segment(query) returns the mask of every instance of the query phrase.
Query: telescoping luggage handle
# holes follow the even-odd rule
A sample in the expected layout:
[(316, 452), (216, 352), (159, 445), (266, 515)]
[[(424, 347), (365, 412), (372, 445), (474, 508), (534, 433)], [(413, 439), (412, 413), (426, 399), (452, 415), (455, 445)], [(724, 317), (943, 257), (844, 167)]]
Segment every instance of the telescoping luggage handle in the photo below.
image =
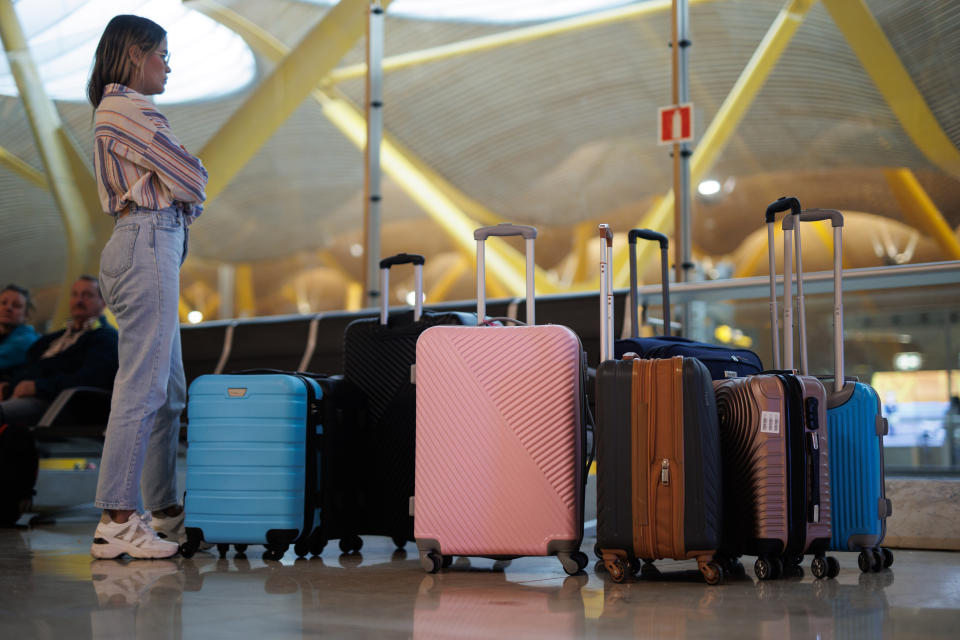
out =
[[(776, 291), (776, 276), (775, 253), (774, 224), (778, 213), (790, 211), (792, 215), (799, 215), (801, 210), (800, 202), (794, 197), (781, 197), (766, 208), (765, 217), (768, 233), (768, 256), (769, 260), (771, 335), (772, 339), (773, 370), (781, 370), (781, 364), (779, 338), (779, 326)], [(784, 336), (789, 330), (792, 337), (792, 305), (785, 305), (784, 314)], [(784, 283), (790, 282), (789, 267), (785, 256), (785, 268)], [(792, 340), (785, 340), (785, 350), (789, 350), (792, 362)]]
[(389, 271), (392, 266), (403, 264), (414, 264), (415, 288), (414, 321), (419, 321), (422, 314), (423, 270), (425, 259), (422, 255), (402, 253), (390, 257), (382, 259), (379, 264), (381, 276), (380, 281), (382, 293), (381, 297), (380, 324), (385, 326), (388, 322)]
[[(842, 240), (843, 216), (839, 211), (824, 209), (809, 209), (803, 211), (797, 216), (787, 216), (782, 223), (784, 233), (785, 253), (790, 240), (789, 236), (794, 235), (796, 250), (796, 268), (798, 287), (798, 314), (801, 320), (800, 346), (801, 364), (801, 373), (809, 376), (807, 353), (807, 338), (805, 330), (805, 302), (802, 292), (803, 271), (799, 225), (795, 222), (811, 222), (830, 220), (833, 231), (833, 263), (834, 297), (833, 305), (834, 325), (834, 392), (840, 392), (844, 387), (843, 321), (842, 292)], [(786, 303), (792, 306), (792, 285), (789, 289), (789, 298)], [(785, 362), (786, 368), (792, 368), (792, 358)]]
[(502, 223), (497, 225), (479, 228), (474, 231), (474, 237), (477, 242), (477, 316), (478, 326), (483, 325), (486, 317), (485, 292), (485, 242), (488, 237), (495, 236), (499, 237), (522, 236), (525, 240), (526, 266), (526, 324), (535, 325), (534, 295), (535, 297), (534, 284), (535, 267), (534, 256), (534, 242), (537, 236), (537, 229), (531, 226)]
[(600, 361), (612, 360), (614, 356), (613, 325), (612, 252), (613, 235), (610, 226), (606, 224), (599, 224), (598, 231), (601, 239), (600, 270), (600, 312), (601, 334), (601, 354)]
[(631, 317), (631, 338), (639, 338), (638, 295), (638, 274), (636, 252), (636, 242), (638, 238), (658, 242), (660, 246), (661, 258), (661, 282), (664, 332), (665, 336), (671, 336), (671, 328), (669, 294), (668, 247), (668, 239), (664, 234), (648, 229), (631, 229), (628, 236), (630, 252), (629, 260), (630, 268), (630, 295)]

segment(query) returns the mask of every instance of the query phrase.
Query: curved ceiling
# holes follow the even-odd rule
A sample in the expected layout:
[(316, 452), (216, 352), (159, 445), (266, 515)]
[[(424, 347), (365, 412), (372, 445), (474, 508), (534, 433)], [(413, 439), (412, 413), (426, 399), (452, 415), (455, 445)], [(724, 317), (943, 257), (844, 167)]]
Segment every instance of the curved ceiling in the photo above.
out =
[[(498, 218), (545, 227), (542, 265), (556, 266), (571, 249), (570, 229), (579, 222), (600, 221), (631, 227), (673, 183), (668, 148), (656, 146), (655, 109), (670, 102), (669, 12), (660, 12), (390, 71), (385, 78), (384, 128), (411, 156)], [(911, 168), (953, 229), (960, 223), (960, 173), (949, 173), (929, 159), (908, 134), (822, 3), (813, 6), (707, 175), (727, 186), (716, 198), (693, 200), (694, 244), (705, 254), (731, 254), (761, 223), (759, 215), (767, 202), (789, 192), (807, 204), (865, 211), (907, 222), (884, 179), (884, 168)], [(363, 154), (328, 120), (321, 105), (309, 96), (210, 205), (191, 232), (191, 255), (209, 261), (248, 262), (285, 260), (298, 253), (332, 248), (338, 256), (362, 226)], [(905, 3), (895, 0), (866, 1), (955, 152), (960, 140), (960, 16), (960, 4), (946, 0)], [(691, 8), (690, 88), (697, 137), (706, 129), (784, 4), (778, 0), (695, 2)], [(63, 227), (52, 195), (0, 165), (2, 277), (35, 287), (58, 283), (64, 269)], [(429, 20), (395, 15), (387, 9), (385, 55), (389, 57), (529, 26), (464, 19)], [(293, 48), (329, 7), (286, 0), (218, 0), (221, 4)], [(224, 97), (162, 106), (183, 144), (199, 151), (248, 96), (249, 88)], [(427, 234), (443, 234), (400, 185), (384, 180), (384, 250), (400, 237), (418, 249)], [(43, 170), (20, 99), (3, 95), (0, 99), (0, 145), (36, 169)], [(65, 100), (55, 105), (80, 149), (91, 149), (90, 106)], [(173, 76), (186, 67), (204, 79), (217, 74), (202, 57), (190, 58), (173, 47)], [(363, 77), (340, 82), (338, 89), (354, 106), (364, 103)], [(361, 41), (342, 59), (341, 66), (363, 61), (365, 49)], [(340, 268), (355, 274), (360, 261), (343, 253)], [(274, 63), (256, 56), (257, 76), (269, 75)], [(389, 238), (386, 229), (412, 229)], [(441, 239), (446, 251), (456, 251), (448, 238)]]

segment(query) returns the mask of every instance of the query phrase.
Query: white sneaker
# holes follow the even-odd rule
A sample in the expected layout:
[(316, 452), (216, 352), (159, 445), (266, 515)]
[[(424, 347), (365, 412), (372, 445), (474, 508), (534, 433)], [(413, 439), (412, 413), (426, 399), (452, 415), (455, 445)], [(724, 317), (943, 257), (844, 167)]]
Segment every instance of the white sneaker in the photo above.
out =
[(99, 521), (91, 548), (91, 555), (96, 558), (105, 559), (115, 558), (125, 553), (134, 558), (155, 559), (172, 557), (178, 553), (179, 546), (176, 542), (161, 540), (155, 531), (142, 520), (140, 514), (132, 513), (126, 523), (120, 523)]
[[(185, 521), (185, 512), (183, 509), (178, 516), (152, 515), (152, 519), (148, 521), (151, 527), (156, 531), (159, 538), (176, 542), (181, 545), (186, 542), (187, 538), (184, 525)], [(210, 549), (213, 545), (206, 542), (201, 542), (197, 550), (204, 551)], [(145, 514), (144, 518), (145, 522), (150, 514)]]
[(175, 561), (165, 560), (132, 560), (128, 562), (96, 559), (90, 564), (92, 581), (100, 607), (128, 607), (140, 604), (148, 597), (150, 591), (156, 586), (171, 586), (166, 576), (172, 576), (172, 587), (183, 591), (182, 578), (178, 583), (179, 567)]

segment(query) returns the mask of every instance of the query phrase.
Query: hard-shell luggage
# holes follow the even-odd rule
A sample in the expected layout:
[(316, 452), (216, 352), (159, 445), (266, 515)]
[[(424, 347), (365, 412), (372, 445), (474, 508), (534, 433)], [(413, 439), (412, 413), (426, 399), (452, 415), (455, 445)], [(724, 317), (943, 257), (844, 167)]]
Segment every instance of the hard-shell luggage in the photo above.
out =
[(484, 241), (490, 236), (522, 236), (526, 239), (527, 326), (435, 326), (424, 331), (417, 343), (416, 362), (417, 401), (414, 526), (422, 567), (431, 573), (450, 563), (453, 555), (503, 558), (557, 555), (568, 574), (577, 573), (588, 564), (582, 551), (586, 445), (584, 419), (585, 358), (577, 335), (566, 326), (534, 324), (533, 251), (536, 228), (506, 224), (477, 229), (478, 318), (485, 318), (484, 267)]
[[(832, 524), (831, 550), (860, 552), (858, 563), (862, 571), (878, 571), (893, 564), (893, 552), (880, 546), (885, 536), (887, 518), (892, 512), (891, 502), (886, 497), (883, 452), (883, 437), (888, 431), (887, 421), (882, 416), (879, 396), (871, 386), (854, 379), (848, 380), (844, 378), (842, 285), (842, 241), (843, 215), (835, 210), (810, 209), (784, 220), (785, 240), (796, 225), (796, 266), (798, 282), (802, 282), (803, 273), (799, 224), (794, 225), (794, 218), (798, 222), (830, 220), (834, 233), (834, 375), (821, 377), (828, 386), (827, 415), (831, 437), (830, 457)], [(806, 336), (801, 332), (801, 361), (803, 374), (808, 372)], [(805, 317), (805, 302), (802, 295), (798, 296), (800, 318)]]
[[(631, 229), (628, 235), (630, 250), (630, 281), (629, 302), (631, 313), (631, 337), (615, 341), (614, 347), (615, 357), (620, 358), (624, 353), (633, 352), (642, 358), (670, 358), (675, 356), (694, 357), (704, 363), (713, 379), (722, 379), (759, 373), (763, 368), (759, 357), (751, 350), (719, 346), (692, 340), (684, 337), (671, 335), (668, 258), (668, 238), (661, 233), (647, 229)], [(665, 335), (651, 338), (639, 338), (636, 244), (638, 238), (659, 242), (661, 254), (661, 285)]]
[(329, 539), (340, 538), (343, 551), (358, 549), (362, 541), (353, 533), (350, 467), (346, 454), (354, 447), (341, 423), (343, 407), (359, 406), (356, 398), (343, 398), (350, 395), (341, 378), (325, 378), (281, 372), (200, 376), (190, 385), (188, 407), (188, 442), (185, 507), (186, 540), (180, 552), (189, 558), (203, 541), (217, 544), (222, 556), (231, 543), (242, 553), (250, 543), (266, 545), (266, 559), (279, 559), (293, 543), (297, 555), (318, 554)]
[[(714, 381), (721, 436), (725, 511), (722, 553), (728, 560), (744, 554), (757, 556), (754, 573), (762, 580), (796, 573), (805, 553), (815, 555), (811, 568), (816, 578), (833, 577), (839, 573), (839, 562), (825, 556), (831, 533), (829, 454), (829, 429), (826, 416), (826, 391), (821, 382), (812, 376), (797, 375), (793, 370), (774, 370), (752, 376)], [(780, 200), (770, 205), (766, 212), (769, 248), (771, 303), (771, 328), (775, 366), (779, 366), (779, 337), (776, 296), (773, 224), (777, 213), (790, 210), (792, 215), (799, 214), (799, 205)], [(793, 330), (792, 305), (788, 301), (784, 306), (784, 349), (788, 363), (792, 358)], [(784, 299), (792, 299), (791, 246), (785, 239)], [(800, 334), (804, 335), (805, 327), (801, 317)]]
[[(413, 541), (413, 519), (409, 511), (409, 501), (414, 492), (414, 471), (416, 392), (411, 376), (411, 367), (415, 364), (417, 338), (430, 326), (475, 324), (471, 313), (422, 311), (422, 282), (423, 256), (403, 253), (381, 260), (381, 317), (353, 321), (344, 332), (344, 377), (362, 392), (367, 411), (364, 424), (355, 435), (363, 444), (363, 472), (358, 489), (357, 503), (359, 535), (384, 535), (392, 538), (397, 547), (404, 548), (406, 541)], [(414, 312), (388, 315), (389, 272), (393, 265), (414, 264), (415, 280), (415, 307)]]
[(653, 561), (660, 558), (685, 559), (694, 558), (709, 585), (722, 581), (723, 570), (713, 557), (720, 544), (722, 510), (721, 469), (718, 421), (711, 377), (705, 365), (696, 358), (677, 356), (667, 359), (641, 359), (628, 355), (622, 360), (613, 359), (612, 339), (609, 333), (612, 294), (609, 275), (612, 238), (607, 225), (601, 225), (602, 242), (601, 277), (601, 332), (602, 356), (597, 372), (597, 545), (609, 575), (617, 583), (636, 571), (654, 573)]

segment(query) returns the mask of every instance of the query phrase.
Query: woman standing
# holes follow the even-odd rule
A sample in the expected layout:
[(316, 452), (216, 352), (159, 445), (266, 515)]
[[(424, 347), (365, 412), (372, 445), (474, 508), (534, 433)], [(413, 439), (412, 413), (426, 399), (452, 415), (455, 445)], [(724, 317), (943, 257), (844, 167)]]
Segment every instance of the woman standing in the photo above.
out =
[(25, 324), (25, 320), (32, 306), (29, 290), (10, 283), (4, 289), (0, 290), (0, 370), (7, 369), (20, 365), (25, 361), (28, 348), (38, 339), (38, 335), (31, 325)]
[[(166, 33), (158, 24), (139, 16), (121, 15), (110, 20), (98, 45), (87, 94), (95, 109), (94, 166), (103, 210), (116, 218), (115, 228), (102, 253), (99, 277), (104, 298), (117, 320), (119, 331), (119, 362), (100, 470), (95, 504), (104, 510), (90, 552), (96, 558), (114, 558), (125, 553), (136, 558), (165, 558), (176, 554), (183, 534), (184, 513), (177, 498), (175, 469), (180, 415), (184, 407), (186, 393), (179, 333), (179, 273), (187, 248), (187, 227), (201, 212), (208, 172), (177, 140), (167, 120), (146, 97), (163, 93), (170, 69)], [(153, 512), (152, 529), (136, 511), (141, 489), (144, 507)]]

